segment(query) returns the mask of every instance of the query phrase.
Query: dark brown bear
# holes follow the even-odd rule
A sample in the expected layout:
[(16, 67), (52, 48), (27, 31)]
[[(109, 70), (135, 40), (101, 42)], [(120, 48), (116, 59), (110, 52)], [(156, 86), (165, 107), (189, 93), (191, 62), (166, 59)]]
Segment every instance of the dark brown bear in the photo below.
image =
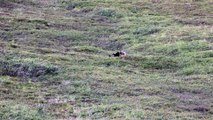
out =
[(111, 54), (115, 57), (121, 57), (122, 58), (126, 56), (127, 55), (126, 52), (122, 51), (118, 51), (118, 52)]

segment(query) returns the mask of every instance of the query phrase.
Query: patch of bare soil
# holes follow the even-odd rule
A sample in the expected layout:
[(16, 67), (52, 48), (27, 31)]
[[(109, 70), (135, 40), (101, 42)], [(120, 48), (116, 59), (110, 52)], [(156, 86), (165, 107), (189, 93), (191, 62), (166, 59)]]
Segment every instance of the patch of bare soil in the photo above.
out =
[(94, 16), (90, 19), (93, 20), (94, 22), (101, 23), (113, 23), (112, 20), (105, 16)]
[(194, 18), (185, 18), (181, 17), (183, 18), (180, 17), (178, 18), (174, 18), (175, 21), (183, 24), (190, 24), (198, 26), (199, 25), (212, 25), (212, 23), (206, 19), (204, 18), (205, 19), (197, 18), (198, 19)]
[(10, 33), (2, 32), (0, 32), (0, 39), (6, 41), (11, 39), (12, 37)]
[(57, 29), (66, 30), (74, 30), (83, 31), (87, 31), (88, 29), (88, 27), (82, 23), (78, 22), (73, 22), (75, 23), (69, 24), (63, 23), (65, 24), (61, 23), (48, 23), (48, 27)]
[(202, 113), (206, 113), (210, 112), (211, 109), (210, 108), (208, 105), (201, 105), (203, 104), (199, 105), (192, 105), (194, 104), (190, 105), (184, 104), (180, 104), (176, 107), (185, 111), (192, 112), (192, 111)]
[(0, 3), (0, 8), (3, 8), (8, 10), (15, 9), (13, 8), (18, 7), (13, 3), (5, 0), (1, 0)]
[(191, 112), (208, 113), (212, 112), (211, 109), (211, 104), (213, 99), (208, 96), (208, 94), (201, 90), (197, 90), (189, 91), (182, 89), (183, 90), (173, 88), (172, 90), (171, 88), (171, 90), (177, 98), (179, 102), (178, 104), (177, 102), (177, 108), (185, 111)]
[(12, 63), (1, 61), (0, 62), (0, 75), (5, 75), (26, 78), (33, 78), (49, 74), (53, 74), (52, 75), (57, 73), (58, 69), (59, 68), (53, 67), (48, 67), (37, 65), (33, 65), (29, 63), (30, 64), (18, 63)]
[[(0, 23), (0, 29), (6, 31), (12, 30), (10, 28), (10, 25), (2, 23)], [(1, 14), (0, 13), (0, 15), (1, 15)]]
[(24, 8), (28, 6), (35, 6), (39, 7), (39, 5), (34, 2), (27, 0), (9, 0), (11, 1), (7, 0), (1, 0), (0, 3), (0, 11), (1, 9), (1, 8), (5, 10), (12, 10), (18, 8)]
[(10, 13), (6, 11), (0, 11), (0, 16), (5, 16), (12, 17), (14, 16)]
[(86, 17), (89, 13), (90, 15), (90, 11), (91, 13), (93, 9), (89, 8), (83, 8), (79, 10), (77, 9), (73, 9), (69, 11), (71, 12), (69, 12), (64, 16), (68, 17), (72, 17), (70, 16), (75, 17)]
[(9, 32), (11, 31), (7, 32), (1, 32), (0, 30), (0, 39), (4, 41), (8, 41), (6, 42), (13, 40), (17, 42), (20, 42), (20, 44), (24, 44), (26, 41), (27, 43), (26, 39), (32, 37), (32, 35), (35, 33), (31, 32), (20, 32), (22, 31), (14, 32)]

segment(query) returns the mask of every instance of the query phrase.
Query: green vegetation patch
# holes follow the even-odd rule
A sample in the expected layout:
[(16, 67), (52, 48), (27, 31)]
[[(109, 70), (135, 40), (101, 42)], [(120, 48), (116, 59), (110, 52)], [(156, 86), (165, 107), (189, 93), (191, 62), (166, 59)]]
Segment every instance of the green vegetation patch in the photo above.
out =
[(52, 35), (57, 36), (67, 36), (71, 39), (69, 40), (78, 41), (86, 39), (86, 38), (85, 34), (79, 31), (74, 30), (68, 31), (64, 31), (53, 29), (49, 29), (47, 30), (39, 31), (37, 32), (42, 32), (44, 35), (44, 33), (47, 34), (51, 34), (48, 36)]
[(143, 35), (141, 36), (145, 35), (148, 35), (156, 33), (160, 31), (160, 28), (157, 26), (144, 26), (142, 27), (141, 27), (137, 29), (132, 33), (135, 35)]
[(123, 15), (116, 10), (111, 8), (101, 8), (97, 10), (96, 15), (105, 16), (105, 17), (114, 18), (121, 18), (122, 16)]
[(196, 74), (213, 74), (213, 67), (211, 67), (199, 64), (195, 64), (193, 65), (187, 66), (183, 68), (180, 72), (183, 74), (187, 75)]
[(29, 105), (21, 104), (15, 104), (10, 102), (6, 102), (2, 103), (1, 101), (0, 106), (0, 119), (3, 120), (13, 119), (14, 120), (45, 120), (43, 119), (48, 120), (52, 119), (51, 118), (43, 109), (42, 107), (38, 108), (27, 106)]
[(76, 47), (74, 50), (78, 52), (82, 52), (91, 53), (100, 53), (102, 50), (100, 48), (92, 46), (78, 46), (80, 47)]
[(141, 60), (141, 63), (142, 67), (146, 68), (157, 69), (177, 69), (179, 66), (178, 61), (175, 59), (171, 57), (163, 56), (148, 56), (146, 57)]
[(172, 43), (166, 44), (162, 44), (156, 45), (153, 47), (149, 49), (153, 52), (156, 52), (162, 54), (173, 56), (176, 55), (181, 54), (180, 56), (191, 52), (202, 51), (204, 51), (211, 50), (211, 46), (206, 42), (204, 41), (197, 40), (193, 41), (189, 41), (191, 42), (185, 41), (179, 41)]

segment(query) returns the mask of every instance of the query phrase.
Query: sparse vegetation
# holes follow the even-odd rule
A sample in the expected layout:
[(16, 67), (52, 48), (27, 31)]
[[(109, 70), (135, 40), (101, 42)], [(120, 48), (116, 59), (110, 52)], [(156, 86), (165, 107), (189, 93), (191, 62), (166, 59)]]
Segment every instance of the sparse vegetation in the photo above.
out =
[[(213, 116), (213, 37), (212, 1), (210, 0), (145, 0), (141, 1), (135, 0), (130, 1), (120, 0), (60, 0), (0, 0), (0, 119), (4, 120), (11, 119), (29, 119), (33, 120), (64, 119), (174, 119), (206, 119), (211, 120)], [(126, 58), (107, 57), (111, 54), (120, 50), (125, 50), (127, 54)]]

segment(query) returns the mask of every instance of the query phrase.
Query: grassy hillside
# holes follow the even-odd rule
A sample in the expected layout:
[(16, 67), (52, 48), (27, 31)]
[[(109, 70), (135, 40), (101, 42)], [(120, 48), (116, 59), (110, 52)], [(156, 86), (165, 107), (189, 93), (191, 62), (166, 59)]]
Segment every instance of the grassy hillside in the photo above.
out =
[[(213, 116), (213, 12), (212, 0), (103, 0), (0, 0), (0, 120), (16, 119), (19, 120), (27, 119), (37, 120), (68, 119), (140, 119), (207, 119), (211, 120)], [(119, 50), (123, 50), (127, 52), (127, 57), (121, 59), (108, 56)]]

